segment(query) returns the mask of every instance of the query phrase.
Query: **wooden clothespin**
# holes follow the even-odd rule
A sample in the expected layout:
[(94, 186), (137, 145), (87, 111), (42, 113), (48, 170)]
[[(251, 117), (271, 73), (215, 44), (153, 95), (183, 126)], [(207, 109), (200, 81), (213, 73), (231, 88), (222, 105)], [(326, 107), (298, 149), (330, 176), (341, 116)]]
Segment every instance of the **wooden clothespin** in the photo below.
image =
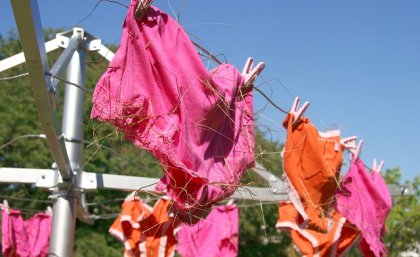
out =
[(137, 20), (141, 20), (151, 5), (153, 1), (154, 0), (139, 0), (139, 2), (134, 12), (134, 16)]
[(299, 97), (296, 97), (292, 105), (290, 112), (290, 114), (293, 114), (294, 116), (293, 125), (295, 125), (297, 121), (301, 118), (306, 110), (309, 106), (309, 102), (307, 100), (299, 109), (298, 107), (300, 99)]
[(383, 169), (384, 161), (382, 161), (379, 163), (379, 167), (377, 164), (377, 160), (375, 159), (373, 159), (372, 171), (374, 171), (380, 173), (381, 173), (382, 167)]
[(359, 158), (363, 144), (363, 140), (360, 140), (358, 145), (357, 146), (357, 147), (350, 149), (349, 150), (353, 155), (353, 157), (355, 161)]
[(265, 63), (263, 62), (259, 62), (256, 67), (253, 68), (253, 64), (254, 62), (252, 57), (249, 57), (246, 62), (242, 71), (242, 75), (245, 77), (245, 81), (244, 86), (246, 87), (251, 86), (257, 77), (263, 70), (265, 67)]

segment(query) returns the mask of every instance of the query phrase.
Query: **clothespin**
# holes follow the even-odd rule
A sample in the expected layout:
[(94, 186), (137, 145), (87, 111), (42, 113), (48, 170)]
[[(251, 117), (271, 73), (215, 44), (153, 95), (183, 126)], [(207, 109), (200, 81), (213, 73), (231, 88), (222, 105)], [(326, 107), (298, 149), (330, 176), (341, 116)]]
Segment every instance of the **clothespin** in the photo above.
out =
[(134, 13), (134, 17), (138, 20), (142, 19), (145, 14), (146, 13), (148, 9), (151, 5), (153, 1), (154, 0), (139, 0), (139, 2), (136, 8)]
[(49, 206), (47, 206), (45, 213), (49, 215), (52, 215), (52, 208)]
[(230, 206), (234, 204), (234, 199), (230, 199), (226, 204), (228, 206)]
[(380, 173), (381, 173), (381, 169), (383, 168), (384, 162), (385, 161), (381, 161), (379, 164), (379, 165), (378, 167), (376, 159), (373, 159), (372, 171), (374, 171)]
[(246, 78), (245, 79), (244, 87), (248, 87), (251, 86), (257, 77), (263, 70), (265, 67), (265, 63), (263, 62), (258, 63), (256, 67), (253, 68), (253, 58), (251, 57), (249, 57), (246, 62), (242, 71), (242, 75)]
[(125, 201), (132, 201), (136, 199), (137, 195), (137, 193), (136, 195), (137, 191), (134, 191), (132, 192), (128, 195), (127, 196), (124, 200)]
[(355, 149), (356, 147), (355, 143), (357, 139), (357, 136), (352, 136), (348, 137), (340, 139), (340, 143), (347, 149)]
[(1, 209), (5, 210), (7, 213), (10, 213), (10, 210), (8, 202), (6, 199), (4, 199), (2, 204), (0, 204)]
[(300, 99), (299, 97), (296, 97), (291, 108), (290, 113), (294, 115), (293, 125), (297, 124), (296, 123), (304, 113), (309, 106), (309, 102), (307, 100), (299, 109), (298, 107)]
[(349, 150), (353, 155), (353, 157), (355, 161), (359, 158), (363, 144), (363, 140), (360, 140), (359, 143), (356, 148), (349, 149)]

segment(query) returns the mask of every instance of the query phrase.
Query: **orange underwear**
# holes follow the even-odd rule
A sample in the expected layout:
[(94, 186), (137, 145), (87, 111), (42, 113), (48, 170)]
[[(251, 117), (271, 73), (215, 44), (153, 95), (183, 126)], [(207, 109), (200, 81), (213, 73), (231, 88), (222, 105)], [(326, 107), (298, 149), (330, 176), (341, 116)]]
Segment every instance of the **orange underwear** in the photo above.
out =
[(309, 256), (313, 257), (322, 256), (343, 256), (351, 247), (354, 244), (360, 233), (355, 227), (348, 223), (342, 215), (334, 210), (331, 215), (332, 225), (328, 233), (321, 233), (315, 230), (301, 228), (298, 224), (301, 217), (291, 202), (281, 202), (279, 205), (279, 217), (276, 226), (276, 228), (290, 231), (293, 242), (299, 251), (304, 256)]
[(287, 134), (285, 146), (283, 152), (283, 176), (286, 182), (289, 186), (289, 197), (295, 206), (303, 220), (301, 227), (305, 227), (325, 233), (331, 224), (327, 214), (332, 199), (337, 187), (339, 174), (341, 169), (344, 146), (340, 144), (339, 131), (332, 131), (324, 133), (319, 132), (307, 118), (302, 118), (293, 126), (293, 115), (289, 114), (284, 121), (283, 125), (287, 130)]

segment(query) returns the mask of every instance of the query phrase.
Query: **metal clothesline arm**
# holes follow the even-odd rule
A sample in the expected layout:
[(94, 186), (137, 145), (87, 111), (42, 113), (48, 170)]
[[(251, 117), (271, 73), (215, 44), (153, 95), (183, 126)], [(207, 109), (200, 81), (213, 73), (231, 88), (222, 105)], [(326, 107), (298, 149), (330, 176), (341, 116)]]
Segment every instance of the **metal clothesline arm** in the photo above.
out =
[[(53, 76), (62, 76), (63, 72), (66, 70), (69, 63), (74, 53), (80, 46), (82, 38), (82, 34), (78, 33), (70, 39), (70, 41), (68, 45), (63, 52), (59, 57), (51, 69), (50, 72)], [(56, 79), (52, 79), (51, 86), (51, 90), (56, 91), (57, 86), (59, 82), (60, 81)]]
[(29, 0), (25, 1), (19, 0), (11, 0), (12, 5), (17, 25), (29, 75), (30, 83), (37, 106), (42, 128), (47, 138), (49, 147), (63, 179), (68, 180), (71, 175), (71, 168), (65, 145), (64, 139), (61, 130), (53, 102), (51, 98), (55, 98), (54, 92), (50, 91), (51, 88), (50, 77), (45, 75), (48, 70), (48, 62), (44, 43), (41, 23), (39, 15), (38, 5), (36, 0)]
[(115, 54), (108, 48), (105, 45), (101, 44), (98, 53), (103, 57), (110, 62), (114, 57)]
[[(155, 186), (159, 180), (158, 178), (132, 176), (87, 172), (81, 172), (80, 180), (78, 184), (80, 190), (87, 193), (91, 191), (106, 189), (130, 192), (136, 190), (147, 192), (156, 193)], [(51, 169), (6, 168), (0, 168), (0, 183), (18, 183), (35, 184), (37, 187), (46, 189), (55, 187), (62, 182), (62, 180), (57, 170)], [(283, 191), (274, 193), (270, 188), (254, 187), (243, 186), (238, 188), (231, 198), (238, 199), (243, 199), (267, 201), (280, 201), (288, 199), (287, 192)], [(404, 185), (388, 184), (388, 189), (393, 197), (413, 195), (413, 189), (411, 184)], [(263, 197), (258, 196), (263, 195)]]
[[(26, 61), (24, 53), (23, 52), (7, 58), (0, 61), (0, 72), (2, 72), (9, 69), (24, 63)], [(45, 43), (45, 48), (47, 53), (48, 53), (55, 50), (59, 48), (58, 40), (54, 39)]]
[(252, 170), (259, 176), (265, 180), (269, 183), (270, 190), (274, 193), (281, 193), (287, 190), (286, 189), (284, 182), (278, 177), (272, 173), (270, 172), (261, 165), (257, 163), (256, 163), (254, 168)]

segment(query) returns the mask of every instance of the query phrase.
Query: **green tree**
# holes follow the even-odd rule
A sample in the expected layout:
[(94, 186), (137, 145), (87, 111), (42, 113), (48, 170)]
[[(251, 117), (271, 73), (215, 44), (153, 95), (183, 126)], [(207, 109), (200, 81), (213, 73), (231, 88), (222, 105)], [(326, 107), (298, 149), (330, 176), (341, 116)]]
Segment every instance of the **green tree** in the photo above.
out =
[[(415, 249), (419, 249), (420, 245), (420, 205), (419, 201), (420, 193), (420, 176), (417, 176), (411, 183), (407, 180), (404, 184), (409, 186), (411, 184), (413, 191), (413, 195), (407, 196), (393, 197), (393, 206), (386, 223), (388, 230), (385, 236), (386, 245), (389, 251), (389, 256), (399, 256), (400, 252), (409, 251)], [(389, 184), (400, 184), (401, 172), (398, 167), (386, 170), (385, 179)]]

